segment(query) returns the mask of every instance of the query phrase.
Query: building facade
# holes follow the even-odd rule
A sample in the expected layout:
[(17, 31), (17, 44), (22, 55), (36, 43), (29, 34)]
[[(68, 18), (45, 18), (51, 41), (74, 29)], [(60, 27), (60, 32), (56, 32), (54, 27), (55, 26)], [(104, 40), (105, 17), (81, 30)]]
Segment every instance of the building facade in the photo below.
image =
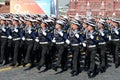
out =
[(58, 15), (66, 15), (66, 13), (68, 9), (69, 1), (71, 0), (58, 0)]
[(77, 15), (75, 14), (84, 15), (92, 15), (96, 16), (99, 15), (106, 16), (110, 16), (115, 15), (120, 16), (120, 0), (70, 0), (69, 5), (68, 12), (67, 10), (67, 15)]

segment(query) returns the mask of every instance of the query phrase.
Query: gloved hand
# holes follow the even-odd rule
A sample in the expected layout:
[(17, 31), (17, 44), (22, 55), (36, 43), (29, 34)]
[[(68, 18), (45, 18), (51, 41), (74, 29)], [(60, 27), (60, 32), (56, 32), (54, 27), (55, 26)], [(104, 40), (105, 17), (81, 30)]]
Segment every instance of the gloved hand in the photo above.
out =
[(15, 32), (18, 32), (18, 29), (14, 29)]
[(36, 38), (35, 41), (38, 42), (39, 42), (39, 39)]
[(95, 37), (92, 35), (90, 35), (90, 38), (93, 39)]
[(43, 30), (43, 35), (46, 36), (48, 34), (44, 31)]
[(102, 36), (106, 35), (101, 31), (100, 30), (101, 36)]
[(83, 47), (86, 47), (86, 43), (82, 43)]
[(112, 41), (111, 36), (108, 37), (110, 41), (111, 39)]
[(5, 32), (7, 30), (5, 28), (1, 28), (3, 29), (1, 30)]
[(56, 41), (54, 37), (52, 41), (54, 44)]
[(118, 36), (119, 33), (118, 30), (115, 30), (115, 32)]
[(67, 39), (65, 42), (69, 45), (70, 43), (71, 42)]
[(12, 36), (8, 36), (8, 39), (12, 39)]
[(63, 33), (61, 31), (59, 32), (60, 36), (63, 36)]
[(25, 37), (22, 37), (23, 42), (25, 39)]
[(75, 34), (76, 37), (79, 38), (79, 34)]
[(30, 30), (28, 30), (28, 32), (30, 35), (32, 31)]

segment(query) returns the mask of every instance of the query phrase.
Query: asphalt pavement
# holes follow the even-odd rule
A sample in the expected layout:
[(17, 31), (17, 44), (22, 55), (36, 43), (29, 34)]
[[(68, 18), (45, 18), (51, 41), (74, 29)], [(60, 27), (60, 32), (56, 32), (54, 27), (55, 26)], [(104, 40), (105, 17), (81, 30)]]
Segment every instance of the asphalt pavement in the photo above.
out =
[[(83, 70), (83, 71), (76, 76), (75, 77), (71, 77), (71, 73), (70, 75), (71, 70), (69, 68), (67, 71), (60, 73), (58, 73), (62, 70), (60, 69), (59, 68), (57, 72), (55, 72), (55, 71), (51, 69), (45, 72), (43, 72), (41, 71), (45, 69), (43, 66), (42, 68), (39, 72), (36, 68), (36, 67), (30, 70), (25, 71), (27, 70), (26, 69), (30, 66), (29, 64), (25, 67), (20, 66), (18, 67), (10, 67), (9, 65), (1, 66), (0, 67), (0, 80), (120, 80), (120, 67), (119, 67), (116, 69), (113, 62), (112, 62), (113, 60), (111, 55), (108, 55), (108, 62), (109, 60), (108, 65), (109, 65), (105, 73), (99, 73), (96, 77), (89, 79), (91, 78), (88, 78), (87, 72)], [(82, 61), (84, 64), (84, 54), (83, 57), (83, 61)], [(99, 65), (99, 60), (97, 64)]]
[[(25, 68), (26, 70), (29, 66), (29, 65), (26, 67), (22, 67), (22, 66), (14, 68), (9, 66), (9, 65), (4, 66), (0, 67), (0, 80), (120, 80), (120, 67), (116, 69), (115, 70), (114, 64), (111, 64), (109, 68), (107, 69), (105, 73), (100, 73), (94, 78), (88, 78), (87, 73), (88, 72), (82, 71), (78, 76), (72, 77), (71, 78), (70, 72), (71, 70), (66, 71), (62, 73), (56, 74), (57, 72), (56, 72), (53, 70), (52, 69), (46, 72), (40, 72), (45, 69), (44, 68), (44, 66), (41, 70), (41, 71), (39, 71), (35, 68), (34, 68), (30, 70), (25, 71)], [(59, 68), (58, 72), (60, 71), (60, 70)]]

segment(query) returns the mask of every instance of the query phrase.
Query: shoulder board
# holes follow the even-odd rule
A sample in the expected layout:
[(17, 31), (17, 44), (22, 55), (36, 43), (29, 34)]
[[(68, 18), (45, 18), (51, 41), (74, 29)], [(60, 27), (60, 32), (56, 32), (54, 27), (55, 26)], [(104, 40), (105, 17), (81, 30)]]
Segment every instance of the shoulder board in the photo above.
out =
[(99, 40), (99, 37), (97, 35), (96, 40)]

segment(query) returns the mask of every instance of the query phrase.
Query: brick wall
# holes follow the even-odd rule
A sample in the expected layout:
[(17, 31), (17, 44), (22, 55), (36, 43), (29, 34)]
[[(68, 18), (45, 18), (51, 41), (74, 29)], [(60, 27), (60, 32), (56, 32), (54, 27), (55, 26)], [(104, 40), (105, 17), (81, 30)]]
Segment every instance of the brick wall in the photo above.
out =
[[(89, 11), (90, 8), (91, 11), (93, 16), (94, 15), (99, 15), (101, 13), (103, 15), (108, 15), (112, 16), (113, 13), (116, 13), (116, 15), (120, 16), (120, 0), (115, 0), (117, 1), (113, 0), (70, 0), (69, 7), (68, 12), (67, 10), (67, 15), (76, 15), (74, 14), (79, 13), (79, 15), (86, 15), (87, 11)], [(89, 2), (89, 7), (88, 5)], [(103, 4), (103, 8), (102, 6)]]

